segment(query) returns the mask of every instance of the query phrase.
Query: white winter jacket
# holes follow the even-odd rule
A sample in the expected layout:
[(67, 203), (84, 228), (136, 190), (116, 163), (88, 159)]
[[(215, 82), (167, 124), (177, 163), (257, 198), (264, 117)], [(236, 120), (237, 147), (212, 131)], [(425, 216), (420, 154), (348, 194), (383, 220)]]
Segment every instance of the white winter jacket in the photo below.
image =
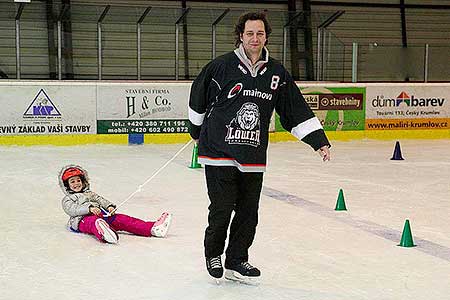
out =
[[(86, 170), (81, 167), (77, 165), (69, 165), (62, 168), (58, 176), (59, 184), (65, 196), (62, 200), (62, 205), (63, 209), (70, 217), (67, 225), (71, 230), (78, 231), (78, 227), (79, 223), (84, 216), (91, 214), (89, 210), (90, 207), (97, 207), (105, 210), (106, 212), (109, 206), (115, 207), (115, 205), (106, 199), (99, 195), (91, 191), (90, 192), (89, 178)], [(66, 188), (62, 180), (62, 175), (66, 169), (75, 167), (83, 171), (85, 179), (85, 187), (82, 192), (76, 193)]]

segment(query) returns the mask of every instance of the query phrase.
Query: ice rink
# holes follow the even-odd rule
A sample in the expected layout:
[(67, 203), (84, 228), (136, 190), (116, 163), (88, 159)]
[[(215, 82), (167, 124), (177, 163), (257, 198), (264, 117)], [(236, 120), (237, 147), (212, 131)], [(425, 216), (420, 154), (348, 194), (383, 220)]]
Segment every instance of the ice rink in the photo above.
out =
[[(259, 286), (250, 286), (222, 280), (219, 286), (207, 275), (203, 254), (203, 235), (206, 224), (208, 200), (205, 187), (203, 169), (189, 169), (192, 147), (188, 148), (121, 208), (120, 212), (144, 219), (155, 219), (164, 211), (173, 212), (174, 218), (168, 237), (164, 239), (139, 237), (121, 233), (118, 245), (102, 244), (91, 236), (69, 232), (66, 228), (67, 217), (61, 207), (62, 192), (57, 184), (57, 175), (62, 165), (78, 163), (89, 171), (92, 190), (118, 204), (130, 195), (181, 148), (183, 144), (129, 146), (115, 145), (0, 147), (0, 299), (64, 299), (68, 300), (95, 299), (162, 299), (204, 300), (313, 299), (334, 300), (381, 299), (449, 299), (450, 290), (450, 140), (400, 140), (404, 161), (391, 161), (395, 141), (362, 140), (348, 142), (332, 141), (332, 161), (325, 163), (306, 145), (296, 142), (272, 143), (269, 148), (269, 159), (260, 206), (260, 218), (255, 241), (250, 251), (250, 262), (262, 270)], [(407, 248), (398, 246), (406, 218), (409, 219), (416, 247)], [(339, 189), (343, 189), (347, 211), (334, 211)]]

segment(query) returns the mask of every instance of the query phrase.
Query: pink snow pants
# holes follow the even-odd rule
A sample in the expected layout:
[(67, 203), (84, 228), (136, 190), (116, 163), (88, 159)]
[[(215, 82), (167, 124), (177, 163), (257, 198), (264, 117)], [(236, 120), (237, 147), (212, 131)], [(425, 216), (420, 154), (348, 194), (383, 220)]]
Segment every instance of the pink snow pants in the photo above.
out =
[[(151, 229), (153, 226), (154, 222), (147, 222), (140, 219), (136, 218), (123, 214), (116, 214), (110, 217), (103, 217), (104, 220), (109, 224), (110, 228), (116, 231), (126, 231), (132, 233), (136, 235), (149, 237), (151, 234)], [(101, 235), (98, 232), (95, 225), (95, 221), (101, 217), (94, 215), (88, 215), (83, 218), (80, 222), (78, 228), (80, 232), (94, 235), (101, 241), (103, 240)]]

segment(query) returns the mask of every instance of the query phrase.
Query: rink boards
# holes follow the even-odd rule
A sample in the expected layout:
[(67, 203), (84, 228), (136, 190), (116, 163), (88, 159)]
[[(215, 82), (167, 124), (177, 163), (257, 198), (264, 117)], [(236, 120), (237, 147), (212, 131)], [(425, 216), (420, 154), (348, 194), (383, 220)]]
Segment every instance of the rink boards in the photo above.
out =
[[(105, 144), (181, 143), (189, 140), (188, 129), (188, 101), (191, 82), (111, 82), (79, 81), (75, 82), (55, 81), (5, 81), (0, 83), (0, 145), (31, 145), (48, 144), (52, 145)], [(331, 140), (376, 139), (450, 139), (450, 83), (324, 83), (299, 82), (298, 86)], [(281, 127), (278, 116), (274, 114), (271, 125), (271, 141), (296, 140)]]

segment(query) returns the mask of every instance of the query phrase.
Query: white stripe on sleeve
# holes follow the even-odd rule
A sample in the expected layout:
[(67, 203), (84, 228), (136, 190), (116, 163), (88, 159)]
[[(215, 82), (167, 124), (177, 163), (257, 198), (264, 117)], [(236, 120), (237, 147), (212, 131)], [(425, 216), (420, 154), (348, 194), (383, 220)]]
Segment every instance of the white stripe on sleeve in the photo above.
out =
[(310, 133), (323, 128), (320, 122), (317, 117), (313, 117), (299, 124), (291, 130), (291, 132), (294, 136), (300, 140), (302, 139)]
[(192, 123), (193, 124), (197, 126), (201, 126), (203, 122), (205, 115), (205, 113), (201, 114), (198, 113), (190, 108), (189, 109), (189, 119)]

